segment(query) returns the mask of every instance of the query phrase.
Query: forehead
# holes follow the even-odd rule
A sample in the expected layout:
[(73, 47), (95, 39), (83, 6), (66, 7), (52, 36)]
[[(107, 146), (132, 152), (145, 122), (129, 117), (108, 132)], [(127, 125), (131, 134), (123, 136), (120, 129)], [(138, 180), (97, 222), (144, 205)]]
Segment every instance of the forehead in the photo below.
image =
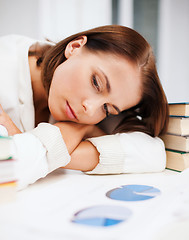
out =
[(110, 95), (112, 100), (120, 109), (122, 111), (129, 108), (134, 106), (140, 102), (141, 97), (142, 85), (140, 75), (140, 70), (138, 66), (134, 63), (127, 59), (123, 56), (109, 53), (97, 53), (99, 54), (95, 54), (98, 59), (99, 60), (93, 62), (95, 66), (99, 68), (107, 77), (110, 83), (111, 91)]

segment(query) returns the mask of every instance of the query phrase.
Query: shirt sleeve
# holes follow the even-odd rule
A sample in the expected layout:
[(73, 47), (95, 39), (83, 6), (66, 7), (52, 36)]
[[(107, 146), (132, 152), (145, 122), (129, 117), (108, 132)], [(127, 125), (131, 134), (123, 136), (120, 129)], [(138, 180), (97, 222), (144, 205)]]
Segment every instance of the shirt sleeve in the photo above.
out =
[(144, 133), (140, 132), (134, 132), (130, 133), (123, 133), (87, 139), (89, 141), (94, 145), (100, 154), (99, 163), (92, 171), (86, 172), (88, 174), (108, 174), (131, 173), (140, 173), (155, 172), (159, 172), (164, 170), (166, 165), (166, 156), (164, 144), (162, 140), (158, 137), (154, 138)]
[(17, 159), (16, 170), (16, 174), (18, 181), (18, 190), (22, 189), (33, 183), (39, 179), (45, 177), (49, 173), (54, 170), (60, 167), (68, 164), (70, 160), (70, 156), (68, 152), (65, 144), (61, 134), (59, 128), (50, 124), (46, 123), (41, 123), (34, 129), (32, 131), (21, 134), (17, 134), (13, 136), (13, 138), (15, 149), (15, 158)]
[(45, 148), (46, 150), (47, 159), (49, 172), (50, 172), (62, 166), (66, 165), (70, 162), (71, 158), (68, 152), (67, 148), (60, 131), (59, 128), (51, 124), (47, 123), (40, 123), (36, 128), (29, 132), (31, 133), (39, 139)]

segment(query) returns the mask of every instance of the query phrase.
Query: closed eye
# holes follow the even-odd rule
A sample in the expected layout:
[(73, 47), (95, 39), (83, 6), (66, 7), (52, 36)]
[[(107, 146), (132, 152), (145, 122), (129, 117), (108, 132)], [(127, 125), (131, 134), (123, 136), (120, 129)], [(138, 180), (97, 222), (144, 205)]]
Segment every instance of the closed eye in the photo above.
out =
[(98, 92), (100, 91), (100, 87), (95, 75), (93, 75), (92, 78), (92, 83), (94, 87), (95, 87)]
[(105, 103), (104, 105), (103, 103), (103, 107), (106, 114), (106, 118), (107, 117), (111, 114), (112, 115), (116, 115), (120, 114), (121, 110), (120, 112), (119, 108), (114, 105), (109, 104)]
[(103, 106), (106, 114), (106, 118), (107, 116), (108, 118), (109, 114), (108, 108), (106, 102)]

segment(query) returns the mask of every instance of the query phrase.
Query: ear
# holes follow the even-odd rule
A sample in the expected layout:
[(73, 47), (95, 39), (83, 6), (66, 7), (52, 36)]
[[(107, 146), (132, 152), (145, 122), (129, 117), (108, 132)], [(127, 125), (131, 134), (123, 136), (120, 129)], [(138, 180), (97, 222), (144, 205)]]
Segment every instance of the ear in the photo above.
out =
[(74, 54), (80, 49), (87, 43), (87, 36), (81, 36), (75, 40), (72, 41), (68, 43), (65, 49), (65, 50), (64, 54), (67, 59)]

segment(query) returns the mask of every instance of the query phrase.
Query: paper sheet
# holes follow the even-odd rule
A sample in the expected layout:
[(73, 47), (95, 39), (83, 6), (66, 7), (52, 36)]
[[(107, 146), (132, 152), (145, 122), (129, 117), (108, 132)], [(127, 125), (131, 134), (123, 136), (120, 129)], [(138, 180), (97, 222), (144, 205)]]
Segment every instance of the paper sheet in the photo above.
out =
[[(104, 240), (133, 239), (147, 239), (152, 240), (157, 234), (161, 228), (169, 224), (189, 219), (189, 184), (189, 170), (185, 170), (183, 173), (167, 174), (163, 173), (151, 174), (130, 174), (97, 176), (90, 176), (77, 172), (70, 172), (57, 176), (56, 180), (50, 181), (45, 184), (33, 186), (19, 193), (17, 201), (11, 204), (5, 205), (4, 207), (0, 206), (0, 239), (6, 235), (6, 239), (24, 239), (25, 235), (29, 239), (51, 239), (56, 240), (60, 239), (73, 240), (103, 239)], [(73, 221), (77, 213), (85, 209), (102, 206), (128, 209), (130, 213), (127, 218), (119, 223), (108, 227), (96, 227), (77, 223)], [(106, 194), (113, 189), (119, 188), (124, 185), (134, 185), (146, 185), (160, 190), (160, 194), (150, 199), (139, 201), (126, 201), (111, 199)], [(114, 215), (109, 217), (115, 217)]]

